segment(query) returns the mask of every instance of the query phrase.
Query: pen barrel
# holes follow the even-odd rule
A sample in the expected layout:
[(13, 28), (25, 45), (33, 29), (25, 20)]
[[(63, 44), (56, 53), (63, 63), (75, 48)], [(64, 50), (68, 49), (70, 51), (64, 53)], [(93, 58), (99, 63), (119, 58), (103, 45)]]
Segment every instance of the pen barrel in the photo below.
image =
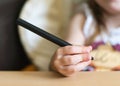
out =
[[(71, 45), (71, 44), (53, 35), (43, 30), (42, 29), (35, 26), (21, 19), (18, 19), (17, 22), (17, 24), (22, 26), (31, 31), (37, 34), (38, 35), (39, 35), (48, 40), (62, 47), (66, 46)], [(93, 56), (91, 60), (94, 60)]]
[(22, 26), (31, 31), (37, 34), (38, 35), (39, 35), (48, 40), (62, 47), (64, 46), (71, 45), (71, 44), (53, 35), (43, 30), (42, 29), (35, 26), (21, 19), (18, 19), (17, 22), (17, 24)]

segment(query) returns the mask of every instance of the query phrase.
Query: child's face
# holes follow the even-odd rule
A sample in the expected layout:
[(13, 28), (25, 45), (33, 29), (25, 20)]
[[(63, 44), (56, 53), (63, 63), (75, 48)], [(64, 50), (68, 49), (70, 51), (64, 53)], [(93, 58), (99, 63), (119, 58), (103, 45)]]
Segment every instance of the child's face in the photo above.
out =
[(111, 14), (113, 14), (120, 13), (120, 0), (95, 0), (105, 11)]

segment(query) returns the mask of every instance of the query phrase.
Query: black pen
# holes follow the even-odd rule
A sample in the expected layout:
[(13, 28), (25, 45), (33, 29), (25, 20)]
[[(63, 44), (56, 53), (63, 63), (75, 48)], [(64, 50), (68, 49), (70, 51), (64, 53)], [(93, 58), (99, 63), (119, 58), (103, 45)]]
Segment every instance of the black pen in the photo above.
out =
[[(22, 19), (18, 18), (20, 19), (17, 19), (17, 24), (20, 25), (33, 32), (40, 36), (41, 36), (46, 39), (62, 47), (66, 46), (71, 45), (71, 44), (53, 35), (43, 30), (42, 29), (35, 26), (27, 22)], [(92, 61), (94, 59), (92, 56)]]

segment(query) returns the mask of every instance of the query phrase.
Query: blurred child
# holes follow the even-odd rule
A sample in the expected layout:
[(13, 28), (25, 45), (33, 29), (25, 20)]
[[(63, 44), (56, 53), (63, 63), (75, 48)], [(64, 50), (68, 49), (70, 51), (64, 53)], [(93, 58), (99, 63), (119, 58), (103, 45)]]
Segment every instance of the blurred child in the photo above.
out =
[[(93, 71), (115, 70), (120, 70), (120, 53), (119, 55), (120, 47), (120, 4), (120, 0), (87, 0), (86, 2), (81, 5), (80, 4), (80, 9), (78, 13), (75, 14), (71, 21), (70, 26), (67, 31), (69, 33), (66, 33), (66, 41), (67, 41), (73, 45), (74, 46), (67, 46), (58, 48), (53, 56), (53, 57), (50, 64), (50, 69), (60, 73), (61, 74), (65, 76), (70, 76), (75, 74), (80, 71), (84, 70)], [(91, 61), (91, 56), (94, 56), (94, 61)], [(92, 50), (93, 48), (93, 52)]]

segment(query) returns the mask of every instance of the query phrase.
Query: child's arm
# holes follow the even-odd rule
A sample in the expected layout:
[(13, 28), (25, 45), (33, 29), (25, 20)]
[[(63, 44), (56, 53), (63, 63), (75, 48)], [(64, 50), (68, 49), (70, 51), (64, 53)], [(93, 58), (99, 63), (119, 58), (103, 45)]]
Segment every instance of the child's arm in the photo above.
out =
[(65, 40), (74, 45), (83, 45), (85, 41), (85, 40), (84, 36), (82, 32), (84, 23), (85, 22), (85, 18), (84, 14), (80, 13), (82, 14), (78, 13), (80, 14), (75, 15), (71, 21), (69, 27), (69, 29), (68, 27), (66, 34), (67, 32)]

